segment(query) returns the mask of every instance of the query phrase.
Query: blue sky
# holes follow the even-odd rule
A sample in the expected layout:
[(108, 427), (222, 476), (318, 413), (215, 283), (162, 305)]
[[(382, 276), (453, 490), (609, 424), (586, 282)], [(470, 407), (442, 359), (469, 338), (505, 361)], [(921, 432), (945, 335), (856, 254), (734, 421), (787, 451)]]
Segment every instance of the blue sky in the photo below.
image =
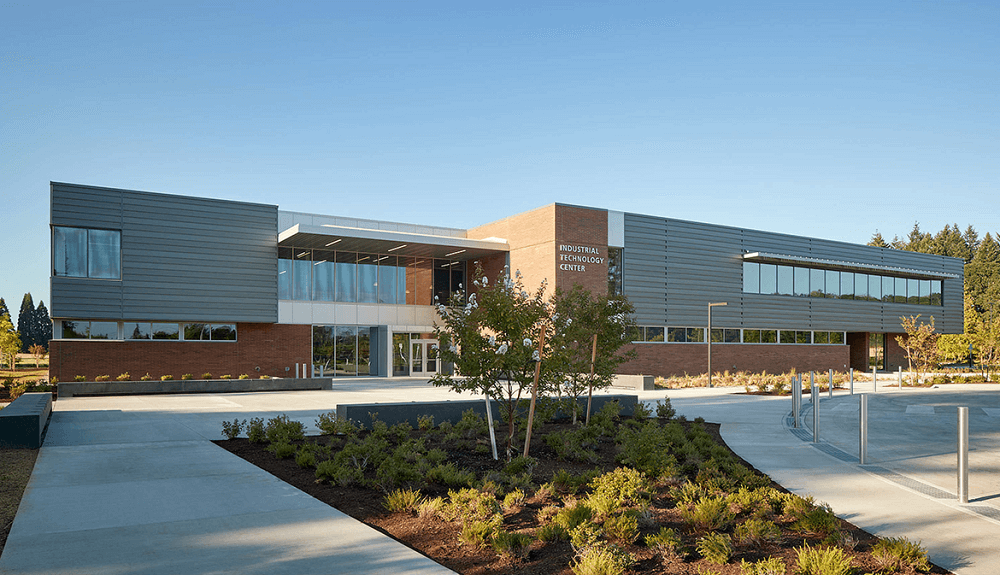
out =
[(995, 233), (1000, 229), (998, 139), (1000, 4), (993, 2), (691, 2), (609, 3), (331, 2), (15, 2), (0, 3), (0, 187), (4, 229), (0, 246), (0, 294), (15, 314), (25, 291), (49, 304), (48, 181), (58, 181), (277, 204), (283, 209), (468, 228), (554, 201), (864, 243), (877, 228), (886, 236), (905, 235), (916, 221), (928, 232), (953, 223)]

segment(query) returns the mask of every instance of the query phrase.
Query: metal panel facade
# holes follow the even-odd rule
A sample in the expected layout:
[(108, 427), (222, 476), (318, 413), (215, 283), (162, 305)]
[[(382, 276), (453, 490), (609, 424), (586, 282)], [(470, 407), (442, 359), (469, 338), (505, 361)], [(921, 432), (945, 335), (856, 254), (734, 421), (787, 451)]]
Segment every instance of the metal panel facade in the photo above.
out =
[[(960, 259), (783, 234), (632, 214), (625, 214), (624, 292), (636, 307), (636, 318), (639, 325), (705, 326), (708, 302), (728, 302), (728, 306), (715, 308), (713, 312), (713, 327), (852, 331), (901, 332), (899, 317), (921, 314), (925, 317), (934, 316), (939, 332), (960, 333), (963, 329), (963, 263)], [(743, 253), (757, 251), (923, 270), (960, 276), (943, 281), (943, 306), (919, 305), (743, 293)]]
[(223, 322), (277, 322), (277, 206), (64, 184), (51, 183), (51, 224), (57, 226), (115, 229), (121, 231), (121, 281), (76, 278), (52, 278), (52, 316), (58, 318)]

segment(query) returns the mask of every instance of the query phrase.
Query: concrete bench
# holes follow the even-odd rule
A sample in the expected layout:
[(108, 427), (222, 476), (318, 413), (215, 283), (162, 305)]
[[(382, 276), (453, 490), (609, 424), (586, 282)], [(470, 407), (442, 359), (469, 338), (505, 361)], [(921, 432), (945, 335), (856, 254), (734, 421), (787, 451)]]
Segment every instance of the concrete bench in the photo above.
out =
[(272, 378), (270, 379), (188, 380), (176, 380), (83, 382), (58, 382), (58, 398), (118, 395), (170, 394), (263, 392), (278, 391), (332, 390), (332, 378)]
[(52, 410), (52, 394), (48, 392), (39, 393), (25, 393), (9, 404), (0, 411), (0, 447), (12, 448), (38, 449), (42, 443), (42, 435)]
[[(377, 413), (377, 419), (390, 426), (405, 421), (415, 428), (418, 426), (418, 416), (433, 416), (435, 425), (447, 421), (454, 423), (460, 421), (463, 413), (470, 409), (482, 417), (486, 415), (485, 399), (432, 402), (374, 403), (338, 404), (336, 410), (338, 418), (353, 420), (363, 428), (371, 428), (371, 413)], [(621, 407), (621, 415), (626, 416), (632, 415), (639, 398), (634, 395), (602, 395), (593, 396), (592, 413), (598, 413), (605, 403), (617, 400)], [(494, 421), (500, 421), (499, 405), (495, 402), (491, 403)], [(581, 415), (586, 407), (587, 397), (580, 397)]]

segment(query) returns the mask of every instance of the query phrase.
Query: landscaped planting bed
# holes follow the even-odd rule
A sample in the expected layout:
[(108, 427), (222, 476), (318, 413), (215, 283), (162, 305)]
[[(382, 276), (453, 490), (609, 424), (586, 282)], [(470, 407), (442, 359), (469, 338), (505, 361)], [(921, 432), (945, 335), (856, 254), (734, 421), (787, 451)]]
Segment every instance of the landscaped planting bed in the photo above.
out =
[(584, 425), (559, 420), (534, 425), (530, 456), (493, 461), (486, 422), (469, 411), (458, 424), (435, 425), (426, 417), (416, 430), (406, 423), (390, 427), (376, 420), (369, 432), (324, 414), (316, 423), (327, 435), (304, 438), (301, 424), (284, 418), (226, 423), (227, 437), (249, 431), (249, 437), (218, 441), (219, 445), (332, 506), (380, 530), (451, 569), (464, 574), (585, 574), (595, 573), (747, 574), (916, 572), (949, 573), (926, 563), (926, 556), (920, 547), (902, 539), (882, 541), (837, 518), (827, 506), (790, 494), (742, 461), (721, 442), (717, 424), (673, 418), (669, 403), (661, 403), (658, 418), (640, 409), (637, 417), (618, 418), (614, 402)]

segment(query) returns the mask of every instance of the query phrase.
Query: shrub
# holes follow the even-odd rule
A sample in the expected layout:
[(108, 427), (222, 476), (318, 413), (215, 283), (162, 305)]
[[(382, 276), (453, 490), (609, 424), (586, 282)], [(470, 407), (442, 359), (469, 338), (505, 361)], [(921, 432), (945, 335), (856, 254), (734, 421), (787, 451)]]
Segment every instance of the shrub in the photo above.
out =
[(94, 378), (94, 382), (95, 381), (99, 382), (110, 381), (111, 378), (110, 375), (99, 375)]
[(300, 467), (305, 468), (316, 467), (316, 461), (315, 452), (304, 444), (299, 449), (295, 456), (295, 461)]
[(206, 372), (202, 374), (201, 377), (203, 380), (209, 380), (213, 378), (213, 377), (212, 373), (208, 372)]
[(568, 537), (567, 531), (560, 525), (553, 523), (542, 525), (536, 532), (536, 538), (541, 541), (547, 542), (567, 539)]
[(502, 520), (498, 503), (492, 494), (469, 488), (449, 491), (449, 499), (442, 510), (442, 513), (446, 519), (467, 522), (477, 520), (484, 520), (496, 517)]
[(184, 380), (193, 380), (194, 378), (193, 374), (187, 373), (186, 374), (182, 374), (181, 379)]
[(781, 531), (772, 521), (760, 519), (749, 519), (736, 527), (735, 532), (736, 539), (742, 544), (754, 546), (758, 546), (765, 542), (776, 541), (780, 539)]
[(297, 450), (295, 446), (288, 443), (280, 442), (275, 442), (268, 446), (267, 450), (273, 453), (278, 459), (286, 459), (295, 455)]
[(81, 382), (86, 381), (86, 377), (82, 375), (77, 375), (74, 377), (74, 381)]
[(659, 553), (664, 556), (676, 553), (677, 549), (680, 544), (680, 539), (674, 530), (666, 527), (662, 527), (658, 533), (647, 535), (644, 540), (647, 547), (655, 549)]
[(733, 520), (733, 515), (729, 508), (726, 497), (703, 497), (695, 503), (682, 510), (682, 517), (689, 523), (703, 530), (712, 531), (723, 529)]
[(462, 525), (459, 535), (459, 540), (463, 543), (473, 545), (480, 547), (485, 546), (499, 527), (499, 523), (495, 518), (491, 520), (472, 520)]
[(522, 504), (525, 498), (525, 493), (520, 489), (515, 489), (504, 496), (502, 507), (505, 511), (512, 509)]
[(160, 379), (162, 380), (160, 381), (167, 381), (175, 379), (172, 377), (174, 376), (167, 374), (169, 375), (161, 375)]
[(125, 372), (116, 377), (117, 382), (118, 381), (131, 381), (131, 376), (129, 372)]
[(602, 533), (600, 526), (588, 520), (581, 523), (575, 527), (568, 530), (571, 546), (577, 553), (581, 553), (592, 547), (596, 546)]
[(450, 487), (470, 487), (476, 480), (474, 472), (464, 469), (459, 469), (451, 462), (446, 464), (440, 464), (428, 470), (425, 476), (426, 481), (443, 485)]
[(926, 552), (919, 543), (914, 543), (903, 537), (898, 538), (890, 538), (879, 540), (872, 548), (872, 555), (880, 563), (880, 568), (889, 572), (896, 572), (913, 570), (928, 571), (930, 567)]
[(741, 575), (784, 575), (786, 572), (785, 563), (778, 557), (769, 557), (771, 558), (761, 560), (751, 563), (741, 560)]
[(250, 376), (247, 374), (241, 374), (237, 379), (244, 380), (250, 379)]
[(431, 430), (434, 426), (434, 419), (433, 415), (421, 415), (417, 417), (418, 429), (425, 431)]
[(140, 377), (140, 380), (143, 381), (149, 381), (153, 379), (151, 375), (147, 372), (146, 374)]
[(241, 433), (242, 429), (246, 424), (246, 419), (241, 423), (238, 418), (230, 422), (222, 421), (223, 434), (230, 440), (235, 439)]
[(231, 379), (233, 377), (229, 374), (225, 374), (220, 376), (220, 379), (227, 380)]
[(798, 518), (792, 526), (792, 529), (799, 532), (821, 537), (828, 539), (835, 539), (840, 532), (840, 521), (836, 516), (828, 505), (823, 504), (806, 511), (794, 514)]
[(712, 532), (699, 539), (696, 545), (697, 552), (707, 560), (713, 563), (720, 565), (726, 564), (730, 559), (732, 552), (732, 547), (730, 538), (728, 534), (717, 532)]
[(537, 459), (529, 456), (520, 455), (513, 458), (504, 466), (504, 473), (510, 475), (516, 475), (532, 471), (537, 463)]
[(27, 388), (26, 384), (23, 382), (19, 382), (21, 383), (14, 384), (10, 389), (9, 393), (12, 400), (16, 399), (25, 393)]
[(638, 537), (638, 521), (635, 515), (627, 513), (618, 516), (608, 517), (604, 522), (603, 526), (605, 534), (611, 539), (627, 545), (634, 543)]
[(592, 416), (591, 421), (591, 425), (595, 426), (599, 431), (606, 435), (613, 435), (620, 417), (621, 407), (618, 401), (614, 401), (606, 402), (599, 411)]
[(250, 418), (247, 428), (248, 440), (253, 443), (263, 443), (267, 440), (263, 418)]
[(850, 557), (845, 555), (843, 550), (837, 547), (811, 547), (804, 543), (802, 548), (797, 549), (797, 562), (798, 572), (802, 575), (848, 575), (851, 571), (851, 562)]
[(671, 405), (670, 397), (665, 397), (664, 399), (657, 401), (655, 409), (658, 418), (671, 419), (677, 414), (675, 410)]
[(647, 492), (650, 486), (646, 477), (639, 471), (632, 468), (621, 467), (594, 478), (590, 483), (592, 492), (588, 499), (589, 506), (600, 514), (610, 514), (625, 506), (638, 505), (648, 500), (649, 496)]
[(431, 517), (435, 517), (443, 511), (445, 504), (445, 500), (441, 497), (433, 497), (435, 498), (425, 500), (419, 504), (417, 510), (419, 516), (424, 518)]
[(333, 484), (345, 487), (363, 482), (363, 475), (360, 469), (341, 464), (334, 460), (326, 460), (318, 463), (316, 469), (315, 475), (319, 481), (328, 480)]
[(338, 418), (335, 411), (327, 412), (319, 415), (315, 422), (316, 426), (325, 434), (338, 435), (355, 435), (359, 429), (353, 420)]
[(265, 430), (265, 435), (268, 442), (288, 443), (296, 440), (300, 441), (304, 439), (304, 425), (298, 421), (291, 420), (283, 414), (270, 419), (267, 423)]
[(633, 418), (641, 421), (646, 419), (652, 416), (652, 410), (641, 401), (636, 404), (633, 410)]
[(573, 506), (564, 508), (555, 514), (553, 518), (553, 522), (561, 526), (568, 531), (576, 527), (582, 523), (591, 520), (593, 516), (593, 512), (590, 507), (583, 503), (577, 503)]
[(482, 436), (488, 433), (488, 426), (483, 417), (477, 414), (474, 410), (470, 408), (464, 412), (461, 419), (454, 427), (454, 431), (461, 436), (469, 439)]
[(625, 573), (631, 565), (635, 563), (635, 558), (630, 554), (610, 545), (593, 546), (579, 554), (575, 561), (570, 564), (571, 571), (576, 575), (619, 575)]
[(406, 489), (406, 490), (396, 489), (384, 497), (383, 505), (389, 512), (416, 511), (423, 501), (423, 498), (419, 490)]
[(498, 530), (493, 534), (491, 544), (492, 548), (500, 555), (509, 557), (522, 558), (526, 557), (528, 553), (528, 548), (532, 540), (531, 536), (525, 533), (511, 532), (503, 530)]

